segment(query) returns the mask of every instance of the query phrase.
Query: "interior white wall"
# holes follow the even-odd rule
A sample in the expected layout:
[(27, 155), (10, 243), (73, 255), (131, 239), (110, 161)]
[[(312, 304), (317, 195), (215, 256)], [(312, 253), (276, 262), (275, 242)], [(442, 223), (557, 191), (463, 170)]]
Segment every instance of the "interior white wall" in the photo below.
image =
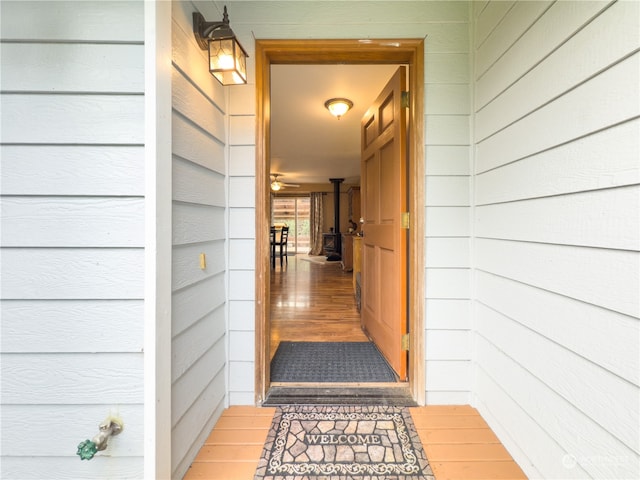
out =
[(636, 2), (474, 2), (474, 94), (475, 130), (473, 246), (474, 264), (474, 402), (529, 478), (639, 478), (640, 452), (639, 409), (640, 341), (639, 302), (640, 110), (640, 4)]

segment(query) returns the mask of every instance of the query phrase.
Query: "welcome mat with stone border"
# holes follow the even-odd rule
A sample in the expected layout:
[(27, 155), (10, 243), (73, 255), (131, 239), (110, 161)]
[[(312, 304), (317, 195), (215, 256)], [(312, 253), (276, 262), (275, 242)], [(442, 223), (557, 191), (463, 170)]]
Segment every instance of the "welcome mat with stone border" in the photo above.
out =
[(325, 406), (294, 405), (277, 407), (257, 469), (254, 480), (435, 480), (408, 409), (395, 406)]

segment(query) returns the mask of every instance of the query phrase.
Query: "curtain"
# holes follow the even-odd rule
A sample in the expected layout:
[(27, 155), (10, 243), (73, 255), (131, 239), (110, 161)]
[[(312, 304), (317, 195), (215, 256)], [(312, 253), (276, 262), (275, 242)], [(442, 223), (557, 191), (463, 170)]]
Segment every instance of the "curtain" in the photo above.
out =
[(322, 245), (323, 239), (322, 235), (323, 223), (323, 193), (319, 192), (312, 192), (310, 195), (310, 248), (309, 255), (320, 255), (322, 252)]

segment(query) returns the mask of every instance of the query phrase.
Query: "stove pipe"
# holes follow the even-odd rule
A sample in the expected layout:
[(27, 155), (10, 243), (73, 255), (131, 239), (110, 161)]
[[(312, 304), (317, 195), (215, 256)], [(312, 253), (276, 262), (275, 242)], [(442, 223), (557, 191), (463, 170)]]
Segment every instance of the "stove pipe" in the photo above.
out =
[(340, 233), (340, 185), (344, 180), (344, 178), (331, 178), (330, 180), (334, 185), (334, 233)]
[(336, 251), (337, 254), (340, 254), (341, 250), (340, 217), (340, 185), (344, 180), (344, 178), (330, 178), (329, 180), (333, 183), (334, 187), (334, 228)]

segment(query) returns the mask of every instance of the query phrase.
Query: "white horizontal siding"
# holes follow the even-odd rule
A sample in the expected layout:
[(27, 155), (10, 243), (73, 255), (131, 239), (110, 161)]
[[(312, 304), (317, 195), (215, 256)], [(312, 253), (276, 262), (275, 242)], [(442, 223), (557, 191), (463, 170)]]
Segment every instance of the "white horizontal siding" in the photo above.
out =
[[(224, 372), (220, 372), (213, 380), (203, 387), (203, 383), (208, 377), (199, 378), (190, 385), (175, 387), (187, 390), (191, 387), (203, 392), (194, 399), (191, 408), (178, 422), (172, 432), (172, 437), (185, 438), (194, 438), (198, 440), (193, 443), (184, 442), (172, 449), (172, 463), (176, 472), (186, 472), (200, 449), (201, 445), (210, 434), (216, 422), (224, 410), (225, 386)], [(180, 478), (183, 474), (179, 474), (175, 477)], [(215, 404), (215, 409), (210, 407)]]
[[(216, 275), (224, 275), (225, 268), (224, 247), (224, 241), (217, 241), (213, 242), (206, 242), (194, 244), (180, 245), (174, 248), (172, 259), (172, 288), (176, 291), (193, 285), (194, 283), (202, 281)], [(200, 262), (203, 254), (206, 267), (202, 268)]]
[[(426, 404), (465, 404), (470, 402), (471, 374), (470, 311), (468, 307), (469, 290), (470, 244), (468, 236), (470, 232), (469, 214), (470, 196), (470, 150), (468, 146), (468, 111), (456, 101), (468, 102), (468, 80), (461, 76), (447, 79), (447, 73), (429, 75), (425, 95), (427, 120), (426, 131), (426, 222), (425, 262), (426, 272), (425, 290), (426, 300), (425, 342)], [(427, 59), (427, 70), (438, 67)], [(451, 71), (447, 64), (442, 64), (442, 72)], [(454, 117), (440, 114), (447, 112), (461, 114)], [(466, 57), (457, 56), (456, 59), (466, 61)], [(449, 95), (457, 101), (445, 100)], [(459, 82), (430, 84), (430, 82)], [(437, 98), (444, 93), (445, 99)]]
[(637, 354), (640, 325), (633, 317), (621, 314), (615, 314), (604, 308), (556, 294), (502, 277), (478, 272), (478, 295), (486, 305), (508, 317), (514, 319), (522, 326), (590, 361), (635, 385), (640, 384), (640, 359)]
[(173, 241), (174, 245), (181, 245), (209, 241), (224, 240), (225, 235), (224, 214), (225, 216), (224, 208), (220, 206), (211, 206), (191, 203), (186, 204), (174, 202), (173, 211)]
[(426, 175), (470, 175), (470, 149), (466, 146), (450, 146), (430, 145), (426, 147), (426, 155), (429, 160), (426, 165)]
[(48, 94), (12, 94), (3, 94), (1, 116), (3, 128), (3, 142), (13, 144), (128, 144), (143, 145), (144, 118), (143, 109), (144, 100), (142, 95), (127, 95), (121, 96), (97, 94), (68, 94), (64, 95)]
[[(469, 81), (470, 75), (469, 61), (470, 57), (468, 52), (464, 53), (459, 52), (466, 52), (464, 47), (460, 45), (458, 52), (444, 53), (438, 51), (427, 54), (428, 65), (425, 69), (425, 80), (427, 84), (463, 84)], [(429, 50), (430, 41), (425, 41), (425, 48)], [(426, 97), (424, 101), (428, 104), (431, 101)]]
[[(477, 309), (478, 319), (478, 334), (483, 337), (506, 355), (517, 360), (520, 365), (575, 407), (624, 443), (636, 449), (640, 431), (639, 405), (637, 401), (637, 388), (634, 384), (614, 375), (597, 365), (521, 325), (513, 319), (504, 316), (481, 304)], [(546, 373), (551, 371), (556, 372), (552, 377)], [(584, 382), (585, 377), (589, 379), (589, 383)], [(608, 408), (614, 404), (616, 408)]]
[(203, 280), (192, 284), (189, 288), (185, 288), (175, 291), (172, 298), (172, 316), (174, 320), (172, 323), (172, 333), (175, 336), (203, 317), (216, 310), (224, 301), (226, 297), (225, 284), (225, 278), (221, 275), (210, 276)]
[(469, 236), (471, 229), (470, 208), (466, 206), (460, 207), (451, 207), (435, 206), (425, 208), (425, 224), (430, 237), (465, 237)]
[(593, 134), (536, 154), (522, 160), (475, 175), (476, 190), (475, 195), (476, 205), (481, 205), (594, 190), (637, 184), (640, 180), (640, 166), (637, 160), (639, 152), (638, 146), (635, 140), (640, 130), (640, 119), (631, 121), (602, 130)]
[(640, 110), (640, 39), (638, 2), (517, 2), (510, 8), (493, 1), (476, 13), (482, 41), (475, 44), (475, 139), (473, 244), (475, 357), (474, 396), (480, 411), (530, 478), (637, 478), (640, 474), (640, 415), (638, 401), (640, 394), (640, 222), (640, 146), (638, 138)]
[(427, 360), (468, 360), (469, 356), (471, 337), (470, 332), (463, 330), (433, 330), (430, 334), (427, 340)]
[[(611, 2), (603, 1), (582, 2), (578, 1), (555, 2), (541, 17), (537, 17), (538, 12), (529, 10), (513, 11), (519, 14), (505, 17), (500, 29), (496, 29), (496, 42), (486, 42), (478, 48), (476, 43), (476, 52), (480, 52), (486, 45), (484, 55), (500, 58), (492, 64), (490, 69), (479, 75), (480, 72), (475, 72), (475, 98), (477, 110), (506, 90), (531, 69), (541, 63), (574, 34), (587, 24), (590, 19)], [(509, 34), (503, 36), (508, 30), (508, 25), (515, 21), (521, 24), (520, 35)], [(478, 19), (478, 26), (485, 18), (495, 15), (489, 10), (501, 2), (491, 2), (489, 6)], [(576, 55), (587, 55), (594, 53), (576, 51)], [(527, 15), (528, 19), (523, 22), (517, 15)], [(489, 48), (496, 53), (488, 53)], [(557, 72), (554, 76), (561, 76)]]
[(234, 239), (229, 241), (229, 268), (233, 270), (253, 270), (255, 267), (255, 256), (250, 254), (255, 250), (255, 240), (249, 239)]
[(640, 313), (640, 278), (637, 274), (640, 256), (638, 252), (560, 245), (477, 239), (477, 269), (502, 276), (586, 302), (604, 307), (617, 312), (637, 317)]
[(432, 299), (449, 299), (462, 300), (470, 298), (471, 290), (471, 273), (470, 269), (458, 268), (431, 268), (426, 270), (426, 285), (425, 285), (427, 300)]
[(469, 401), (469, 385), (471, 381), (471, 362), (467, 360), (463, 361), (449, 361), (427, 360), (428, 375), (427, 376), (427, 389), (430, 394), (438, 392), (457, 392), (463, 395), (467, 402)]
[[(640, 93), (637, 88), (640, 78), (638, 65), (640, 54), (635, 54), (587, 81), (551, 103), (542, 107), (519, 121), (504, 128), (477, 145), (478, 158), (476, 171), (481, 172), (535, 154), (619, 123), (633, 119), (640, 114)], [(565, 128), (555, 128), (562, 124)]]
[[(139, 92), (143, 90), (143, 59), (144, 49), (143, 45), (122, 44), (109, 45), (64, 43), (56, 44), (48, 44), (44, 43), (29, 43), (3, 44), (1, 51), (3, 59), (2, 87), (4, 91), (82, 92), (103, 93), (124, 93)], [(47, 82), (43, 83), (41, 76), (43, 70), (47, 71)], [(112, 70), (108, 76), (104, 74), (105, 65), (109, 65)], [(29, 58), (30, 62), (25, 62), (24, 58)]]
[(2, 242), (4, 247), (142, 247), (144, 243), (144, 199), (137, 197), (130, 198), (96, 197), (63, 197), (34, 196), (30, 197), (11, 197), (3, 199), (1, 213), (3, 221)]
[[(31, 2), (9, 1), (3, 2), (2, 9), (3, 17), (1, 38), (5, 40), (42, 41), (88, 43), (118, 42), (141, 43), (144, 39), (143, 23), (144, 11), (144, 3), (136, 0), (128, 1), (100, 1), (100, 8), (96, 8), (96, 4), (91, 2), (57, 1), (54, 7), (48, 0)], [(30, 19), (29, 23), (15, 19)]]
[[(618, 2), (603, 13), (600, 20), (588, 24), (551, 54), (545, 61), (530, 71), (514, 85), (490, 103), (483, 106), (476, 116), (476, 137), (482, 138), (525, 116), (540, 106), (556, 98), (583, 81), (593, 77), (603, 70), (616, 63), (637, 45), (639, 35), (636, 21), (640, 15), (640, 5), (636, 2)], [(610, 32), (605, 25), (612, 20), (616, 22), (617, 28)], [(521, 2), (522, 6), (533, 4), (541, 7), (544, 2)], [(607, 49), (597, 48), (606, 40)], [(555, 75), (559, 70), (563, 70), (561, 75)]]
[(253, 392), (255, 387), (255, 361), (247, 362), (235, 361), (230, 363), (229, 370), (229, 390), (230, 388), (229, 399), (230, 403), (234, 405), (247, 405), (251, 404), (255, 401)]
[[(218, 309), (205, 316), (192, 325), (189, 329), (182, 332), (174, 338), (174, 348), (178, 351), (185, 353), (172, 364), (172, 379), (178, 379), (197, 362), (203, 354), (224, 337), (225, 333), (224, 311), (223, 307)], [(224, 362), (222, 362), (217, 369), (222, 369)]]
[[(183, 372), (177, 371), (176, 376), (173, 380), (172, 409), (172, 422), (179, 428), (180, 421), (186, 416), (208, 416), (212, 414), (211, 406), (203, 410), (204, 406), (198, 404), (198, 398), (204, 394), (216, 397), (216, 404), (222, 401), (226, 392), (223, 387), (224, 379), (224, 369), (226, 361), (226, 350), (224, 346), (225, 341), (223, 337), (209, 337), (210, 348), (201, 353), (189, 368)], [(213, 381), (217, 391), (206, 393)], [(190, 436), (197, 432), (191, 431)], [(184, 434), (189, 434), (188, 429)]]
[(502, 19), (513, 7), (516, 2), (514, 1), (505, 1), (503, 2), (485, 2), (485, 6), (478, 2), (474, 10), (482, 12), (482, 15), (476, 16), (474, 18), (475, 22), (474, 29), (474, 45), (481, 45), (486, 42), (489, 35), (496, 27)]
[(426, 326), (430, 329), (453, 330), (471, 330), (470, 300), (466, 299), (460, 300), (436, 299), (429, 299), (426, 303)]
[[(4, 354), (2, 366), (3, 391), (2, 398), (3, 404), (67, 405), (98, 404), (109, 404), (114, 405), (130, 403), (142, 403), (143, 384), (140, 380), (142, 376), (142, 356), (137, 353), (72, 353), (70, 354), (44, 354), (20, 353)], [(112, 383), (104, 379), (117, 379), (118, 389), (113, 388)], [(98, 423), (104, 419), (97, 419)]]
[(470, 265), (470, 242), (468, 238), (449, 238), (436, 237), (432, 238), (428, 238), (426, 242), (426, 251), (425, 255), (427, 268), (444, 268), (448, 267), (455, 268), (468, 268)]
[(235, 330), (240, 331), (244, 330), (249, 331), (253, 331), (255, 324), (255, 304), (251, 301), (237, 301), (230, 301), (229, 310), (229, 317), (234, 319), (233, 321)]
[(144, 477), (144, 468), (138, 457), (112, 457), (104, 455), (97, 455), (90, 463), (78, 461), (78, 457), (43, 457), (39, 458), (19, 456), (3, 458), (3, 475), (7, 478), (18, 478), (22, 480), (40, 480), (51, 477), (52, 472), (56, 472), (56, 478), (62, 480), (76, 480), (80, 478), (84, 480), (99, 480), (103, 478), (106, 470), (117, 471), (117, 475), (120, 480), (139, 479)]
[[(127, 435), (117, 436), (118, 441), (108, 441), (106, 453), (114, 457), (138, 457), (143, 455), (143, 444), (135, 440), (143, 434), (143, 405), (126, 405), (114, 406), (106, 403), (85, 405), (80, 410), (74, 405), (55, 406), (51, 405), (8, 405), (3, 408), (1, 416), (4, 436), (13, 440), (3, 444), (3, 454), (12, 457), (19, 457), (22, 453), (33, 449), (33, 438), (22, 435), (24, 430), (31, 430), (35, 438), (46, 438), (51, 436), (51, 431), (57, 431), (56, 441), (43, 442), (37, 456), (38, 461), (47, 460), (51, 457), (67, 457), (81, 463), (76, 455), (76, 445), (87, 438), (92, 439), (98, 432), (98, 425), (109, 416), (119, 417), (125, 424)], [(5, 478), (18, 478), (8, 476)]]
[[(588, 479), (588, 475), (582, 467), (576, 464), (571, 468), (566, 468), (563, 463), (573, 464), (571, 455), (556, 441), (550, 441), (548, 432), (531, 416), (523, 409), (519, 397), (514, 398), (501, 382), (502, 378), (494, 378), (478, 365), (475, 372), (477, 385), (473, 392), (478, 396), (478, 409), (482, 412), (482, 416), (489, 424), (515, 459), (527, 459), (519, 461), (519, 465), (525, 470), (528, 477), (534, 479), (543, 478), (563, 480), (573, 479), (577, 480)], [(526, 440), (522, 439), (518, 429), (528, 432)], [(546, 463), (550, 463), (545, 469), (545, 474), (541, 473), (538, 468)], [(512, 428), (513, 423), (518, 424), (518, 428)]]
[[(2, 321), (2, 337), (0, 341), (2, 351), (6, 353), (65, 353), (72, 347), (75, 352), (140, 352), (143, 348), (143, 324), (138, 321), (143, 314), (143, 300), (99, 300), (93, 299), (81, 301), (75, 300), (4, 300), (0, 306)], [(126, 335), (114, 335), (114, 332), (126, 332)], [(85, 333), (90, 326), (90, 336)], [(64, 317), (64, 322), (59, 321)]]
[(192, 162), (183, 160), (179, 158), (174, 158), (173, 165), (173, 195), (175, 200), (185, 203), (191, 203), (203, 205), (215, 206), (223, 204), (225, 200), (225, 182), (224, 178), (220, 173), (216, 172)]
[(192, 32), (192, 4), (188, 2), (173, 2), (172, 7), (172, 225), (172, 362), (171, 369), (172, 391), (172, 446), (171, 461), (173, 478), (182, 478), (227, 403), (227, 292), (227, 246), (226, 209), (227, 201), (226, 158), (227, 154), (226, 139), (226, 91), (208, 72), (206, 55), (197, 45)]
[(142, 299), (144, 295), (143, 288), (143, 252), (139, 249), (128, 248), (114, 249), (85, 248), (76, 250), (72, 249), (36, 248), (4, 248), (2, 254), (4, 278), (0, 289), (3, 299), (28, 299), (32, 300), (51, 299)]
[(229, 170), (229, 174), (235, 176), (244, 176), (255, 177), (255, 146), (230, 146)]
[(3, 195), (113, 196), (140, 196), (144, 190), (144, 150), (143, 146), (65, 145), (22, 145), (16, 146), (0, 145), (1, 186)]
[[(584, 471), (578, 477), (630, 479), (638, 478), (640, 459), (636, 453), (600, 425), (528, 372), (491, 344), (478, 338), (478, 355), (481, 359), (480, 368), (491, 372), (495, 382), (504, 386), (517, 384), (521, 386), (517, 390), (506, 388), (510, 396), (545, 430), (547, 434), (564, 449), (564, 454), (546, 459), (550, 463), (555, 463), (565, 469), (555, 467), (561, 474), (557, 476), (545, 475), (545, 478), (565, 478), (574, 476), (572, 470), (577, 468)], [(565, 456), (574, 457), (579, 463), (575, 466), (568, 465)], [(617, 408), (617, 403), (612, 403), (607, 408)], [(596, 461), (605, 457), (611, 460)], [(626, 424), (626, 428), (633, 428), (630, 424)], [(553, 404), (553, 408), (546, 407)]]
[(198, 129), (204, 132), (220, 142), (224, 142), (225, 134), (224, 119), (224, 115), (219, 106), (215, 104), (187, 79), (182, 72), (174, 69), (172, 75), (172, 103), (174, 111), (189, 119), (194, 125)]
[[(608, 189), (497, 204), (477, 207), (475, 212), (476, 234), (480, 237), (485, 237), (546, 243), (564, 243), (578, 246), (593, 247), (606, 247), (624, 250), (640, 250), (640, 240), (637, 233), (640, 228), (640, 219), (626, 206), (640, 203), (640, 189), (637, 185), (623, 188)], [(554, 216), (549, 216), (550, 211), (557, 212)]]
[(173, 111), (172, 120), (172, 145), (174, 158), (179, 157), (192, 163), (203, 167), (214, 172), (223, 172), (225, 167), (224, 156), (224, 145), (214, 138), (202, 130), (193, 127), (188, 119)]
[[(143, 2), (11, 2), (1, 4), (2, 113), (1, 160), (2, 226), (2, 416), (3, 440), (0, 473), (1, 478), (143, 478), (143, 442), (144, 229), (144, 113)], [(109, 448), (90, 462), (79, 462), (75, 450), (79, 442), (97, 435), (99, 424), (110, 414), (121, 416), (125, 427), (122, 435), (109, 441)], [(61, 433), (51, 442), (52, 431)]]
[[(230, 92), (230, 105), (229, 141), (231, 151), (229, 165), (229, 298), (230, 305), (229, 318), (229, 399), (231, 404), (250, 405), (255, 402), (255, 297), (255, 130), (255, 85), (247, 85)], [(253, 40), (248, 48), (253, 49)]]
[[(233, 17), (234, 31), (249, 53), (248, 65), (250, 82), (254, 79), (254, 38), (283, 39), (302, 38), (425, 38), (425, 83), (427, 199), (426, 208), (427, 236), (442, 237), (468, 237), (470, 233), (469, 220), (470, 97), (469, 4), (465, 2), (333, 2), (330, 9), (324, 2), (292, 2), (285, 9), (278, 2), (234, 1), (229, 4), (229, 10)], [(230, 199), (229, 222), (230, 250), (230, 301), (244, 304), (253, 300), (254, 266), (243, 251), (255, 238), (255, 213), (251, 195), (241, 195), (240, 192), (252, 191), (254, 181), (255, 101), (254, 85), (230, 89)], [(424, 272), (429, 280), (426, 294), (428, 299), (441, 297), (469, 299), (469, 273), (467, 268), (457, 268), (468, 263), (468, 247), (463, 239), (446, 258), (433, 257), (432, 264), (442, 271)], [(253, 403), (253, 371), (251, 363), (239, 360), (230, 363), (230, 401)], [(458, 383), (467, 385), (464, 393), (439, 391), (433, 398), (439, 403), (454, 399), (456, 404), (468, 402), (469, 377), (465, 375)], [(252, 329), (249, 317), (244, 315), (240, 323), (233, 322), (230, 331)], [(446, 242), (436, 240), (431, 245), (437, 249)], [(470, 350), (465, 357), (470, 360)]]
[(470, 206), (470, 188), (468, 176), (428, 176), (426, 183), (426, 198), (427, 206), (439, 206), (443, 207), (462, 206)]
[(477, 49), (474, 61), (476, 75), (480, 76), (484, 73), (505, 53), (504, 49), (511, 45), (551, 6), (553, 2), (548, 0), (533, 1), (491, 2), (487, 5), (487, 10), (483, 12), (476, 26), (475, 44)]

